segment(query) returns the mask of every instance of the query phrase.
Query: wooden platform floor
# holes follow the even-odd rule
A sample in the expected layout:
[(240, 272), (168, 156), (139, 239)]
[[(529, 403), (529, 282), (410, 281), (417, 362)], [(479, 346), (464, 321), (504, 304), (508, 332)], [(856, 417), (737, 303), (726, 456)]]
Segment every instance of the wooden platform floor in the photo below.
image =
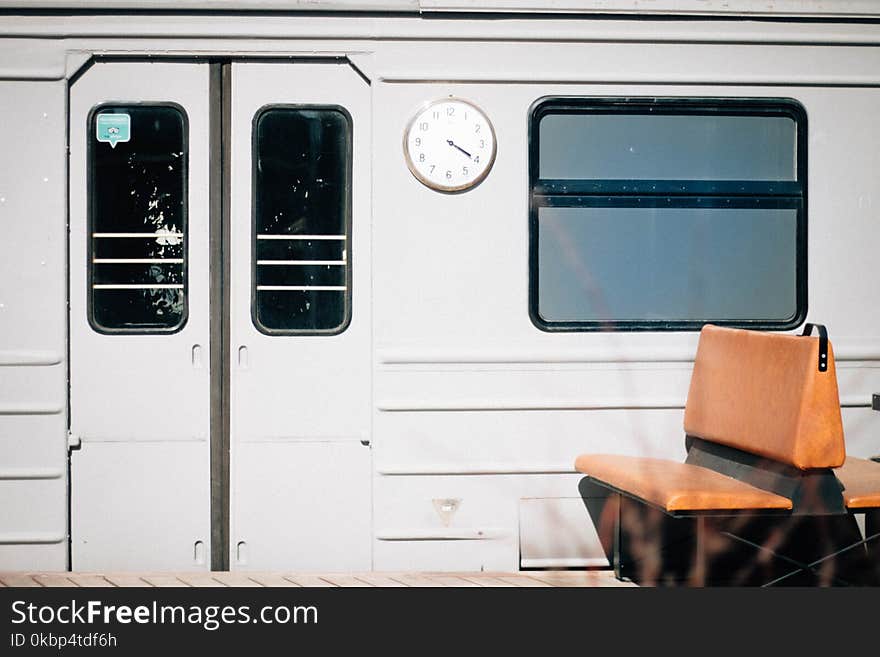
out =
[(0, 586), (9, 587), (616, 587), (633, 585), (616, 580), (611, 571), (528, 571), (509, 573), (376, 572), (362, 573), (255, 573), (236, 572), (151, 573), (83, 573), (61, 572), (0, 572)]

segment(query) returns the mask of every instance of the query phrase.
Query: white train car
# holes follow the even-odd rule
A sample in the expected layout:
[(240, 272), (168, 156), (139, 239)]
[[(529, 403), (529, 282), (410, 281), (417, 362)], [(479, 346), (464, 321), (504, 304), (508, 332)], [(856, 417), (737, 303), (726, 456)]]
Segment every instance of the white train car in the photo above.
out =
[(521, 0), (0, 0), (0, 570), (505, 570), (608, 566), (578, 491), (573, 459), (585, 450), (679, 458), (684, 454), (682, 415), (699, 327), (708, 322), (791, 332), (808, 320), (827, 324), (835, 345), (848, 451), (865, 457), (880, 453), (880, 414), (872, 410), (872, 394), (880, 391), (880, 120), (880, 4), (874, 0), (556, 0), (544, 3)]

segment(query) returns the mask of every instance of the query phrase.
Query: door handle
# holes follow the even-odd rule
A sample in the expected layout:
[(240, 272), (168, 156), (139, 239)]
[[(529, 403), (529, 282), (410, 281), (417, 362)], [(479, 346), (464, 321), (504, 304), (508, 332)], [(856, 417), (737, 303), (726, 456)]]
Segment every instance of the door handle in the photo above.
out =
[(202, 540), (197, 540), (194, 544), (194, 563), (197, 565), (205, 565), (205, 544)]

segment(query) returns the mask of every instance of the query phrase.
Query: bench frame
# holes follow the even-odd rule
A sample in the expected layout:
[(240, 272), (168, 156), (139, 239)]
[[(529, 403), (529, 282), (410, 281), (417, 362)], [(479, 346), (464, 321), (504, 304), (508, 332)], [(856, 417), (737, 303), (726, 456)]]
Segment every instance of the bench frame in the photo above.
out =
[[(579, 483), (579, 492), (598, 532), (601, 543), (618, 579), (645, 585), (733, 586), (816, 585), (880, 585), (880, 508), (824, 514), (775, 510), (746, 511), (726, 510), (671, 512), (586, 476)], [(785, 538), (782, 544), (766, 541), (771, 534)], [(864, 539), (856, 518), (864, 513)], [(808, 538), (819, 535), (827, 541), (815, 543)], [(752, 565), (751, 572), (739, 566)]]

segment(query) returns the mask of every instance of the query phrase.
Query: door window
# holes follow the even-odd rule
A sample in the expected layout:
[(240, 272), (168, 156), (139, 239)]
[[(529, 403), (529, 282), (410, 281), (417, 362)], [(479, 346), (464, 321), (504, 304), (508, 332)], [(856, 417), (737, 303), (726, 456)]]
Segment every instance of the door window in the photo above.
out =
[(172, 332), (181, 329), (187, 318), (186, 270), (187, 232), (187, 128), (183, 109), (169, 105), (104, 105), (93, 111), (89, 119), (88, 146), (89, 201), (88, 306), (89, 321), (95, 330), (106, 333), (137, 333)]
[(254, 233), (253, 317), (256, 327), (265, 334), (341, 333), (349, 323), (351, 312), (351, 120), (346, 111), (338, 107), (283, 107), (267, 107), (256, 116), (254, 134)]

